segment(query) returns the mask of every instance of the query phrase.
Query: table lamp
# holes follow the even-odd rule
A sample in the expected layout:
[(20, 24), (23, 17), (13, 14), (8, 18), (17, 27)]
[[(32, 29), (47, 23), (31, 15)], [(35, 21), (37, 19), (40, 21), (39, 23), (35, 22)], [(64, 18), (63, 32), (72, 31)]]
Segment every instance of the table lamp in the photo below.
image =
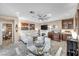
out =
[(71, 31), (72, 37), (73, 39), (77, 39), (77, 32), (73, 31)]

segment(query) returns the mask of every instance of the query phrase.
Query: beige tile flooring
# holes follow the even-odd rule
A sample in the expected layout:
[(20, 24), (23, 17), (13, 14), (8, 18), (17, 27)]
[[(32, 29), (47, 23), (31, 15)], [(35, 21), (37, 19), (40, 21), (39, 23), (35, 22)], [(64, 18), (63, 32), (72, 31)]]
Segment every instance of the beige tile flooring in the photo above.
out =
[[(23, 56), (27, 55), (27, 51), (25, 50), (27, 50), (26, 46), (22, 43), (19, 42), (18, 45), (15, 44), (10, 47), (6, 48), (1, 48), (0, 51), (1, 52), (0, 55), (9, 55), (14, 56), (12, 55), (17, 55), (15, 51), (15, 48), (18, 47), (22, 56)], [(54, 56), (55, 56), (56, 52), (58, 51), (59, 47), (63, 47), (62, 48), (61, 56), (66, 56), (66, 50), (67, 52), (66, 48), (67, 49), (66, 41), (60, 41), (62, 42), (54, 41), (52, 39), (51, 44), (51, 55)], [(7, 53), (4, 53), (5, 52)], [(3, 53), (5, 54), (2, 54)]]
[(9, 44), (12, 46), (2, 47), (0, 45), (0, 56), (19, 56), (16, 51), (16, 48), (20, 49), (19, 50), (20, 56), (26, 56), (27, 54), (27, 49), (25, 45), (21, 42), (20, 42), (16, 44)]
[(56, 52), (58, 51), (59, 47), (63, 47), (62, 48), (61, 56), (66, 56), (67, 48), (67, 46), (66, 41), (62, 41), (60, 42), (52, 40), (51, 43), (51, 55), (54, 56), (55, 56)]
[(4, 48), (9, 47), (11, 46), (12, 42), (12, 40), (10, 39), (6, 40), (3, 40), (3, 44), (2, 45)]

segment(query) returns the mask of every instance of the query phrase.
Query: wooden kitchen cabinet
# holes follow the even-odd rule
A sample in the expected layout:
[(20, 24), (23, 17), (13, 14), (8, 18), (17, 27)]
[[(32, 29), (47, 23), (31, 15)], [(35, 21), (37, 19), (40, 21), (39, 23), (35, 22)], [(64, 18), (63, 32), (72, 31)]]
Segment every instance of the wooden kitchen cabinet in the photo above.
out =
[(52, 39), (53, 41), (53, 32), (48, 32), (48, 37)]
[(61, 40), (60, 35), (59, 33), (54, 33), (53, 36), (53, 40), (58, 41), (60, 41)]
[(52, 39), (50, 40), (61, 41), (62, 39), (62, 34), (58, 33), (48, 32), (48, 37)]
[(73, 29), (73, 18), (70, 19), (62, 20), (62, 29)]

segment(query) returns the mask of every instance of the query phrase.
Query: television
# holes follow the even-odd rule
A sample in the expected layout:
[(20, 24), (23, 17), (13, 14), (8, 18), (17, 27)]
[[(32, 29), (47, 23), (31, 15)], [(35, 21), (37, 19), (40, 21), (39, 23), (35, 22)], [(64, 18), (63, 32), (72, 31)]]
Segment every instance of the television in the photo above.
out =
[(48, 26), (46, 25), (41, 25), (41, 30), (48, 30)]

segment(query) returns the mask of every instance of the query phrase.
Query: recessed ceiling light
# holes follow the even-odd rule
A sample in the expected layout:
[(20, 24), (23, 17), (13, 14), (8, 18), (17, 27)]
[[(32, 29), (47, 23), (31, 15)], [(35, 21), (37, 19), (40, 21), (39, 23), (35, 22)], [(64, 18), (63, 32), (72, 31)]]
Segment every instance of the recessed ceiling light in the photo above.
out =
[(30, 11), (31, 15), (32, 14), (36, 13), (34, 11)]
[(16, 12), (16, 14), (19, 14), (21, 12)]
[(41, 22), (43, 20), (38, 20)]
[(49, 17), (51, 17), (53, 15), (50, 13), (46, 15)]
[(16, 16), (19, 17), (20, 13), (21, 12), (16, 12)]

